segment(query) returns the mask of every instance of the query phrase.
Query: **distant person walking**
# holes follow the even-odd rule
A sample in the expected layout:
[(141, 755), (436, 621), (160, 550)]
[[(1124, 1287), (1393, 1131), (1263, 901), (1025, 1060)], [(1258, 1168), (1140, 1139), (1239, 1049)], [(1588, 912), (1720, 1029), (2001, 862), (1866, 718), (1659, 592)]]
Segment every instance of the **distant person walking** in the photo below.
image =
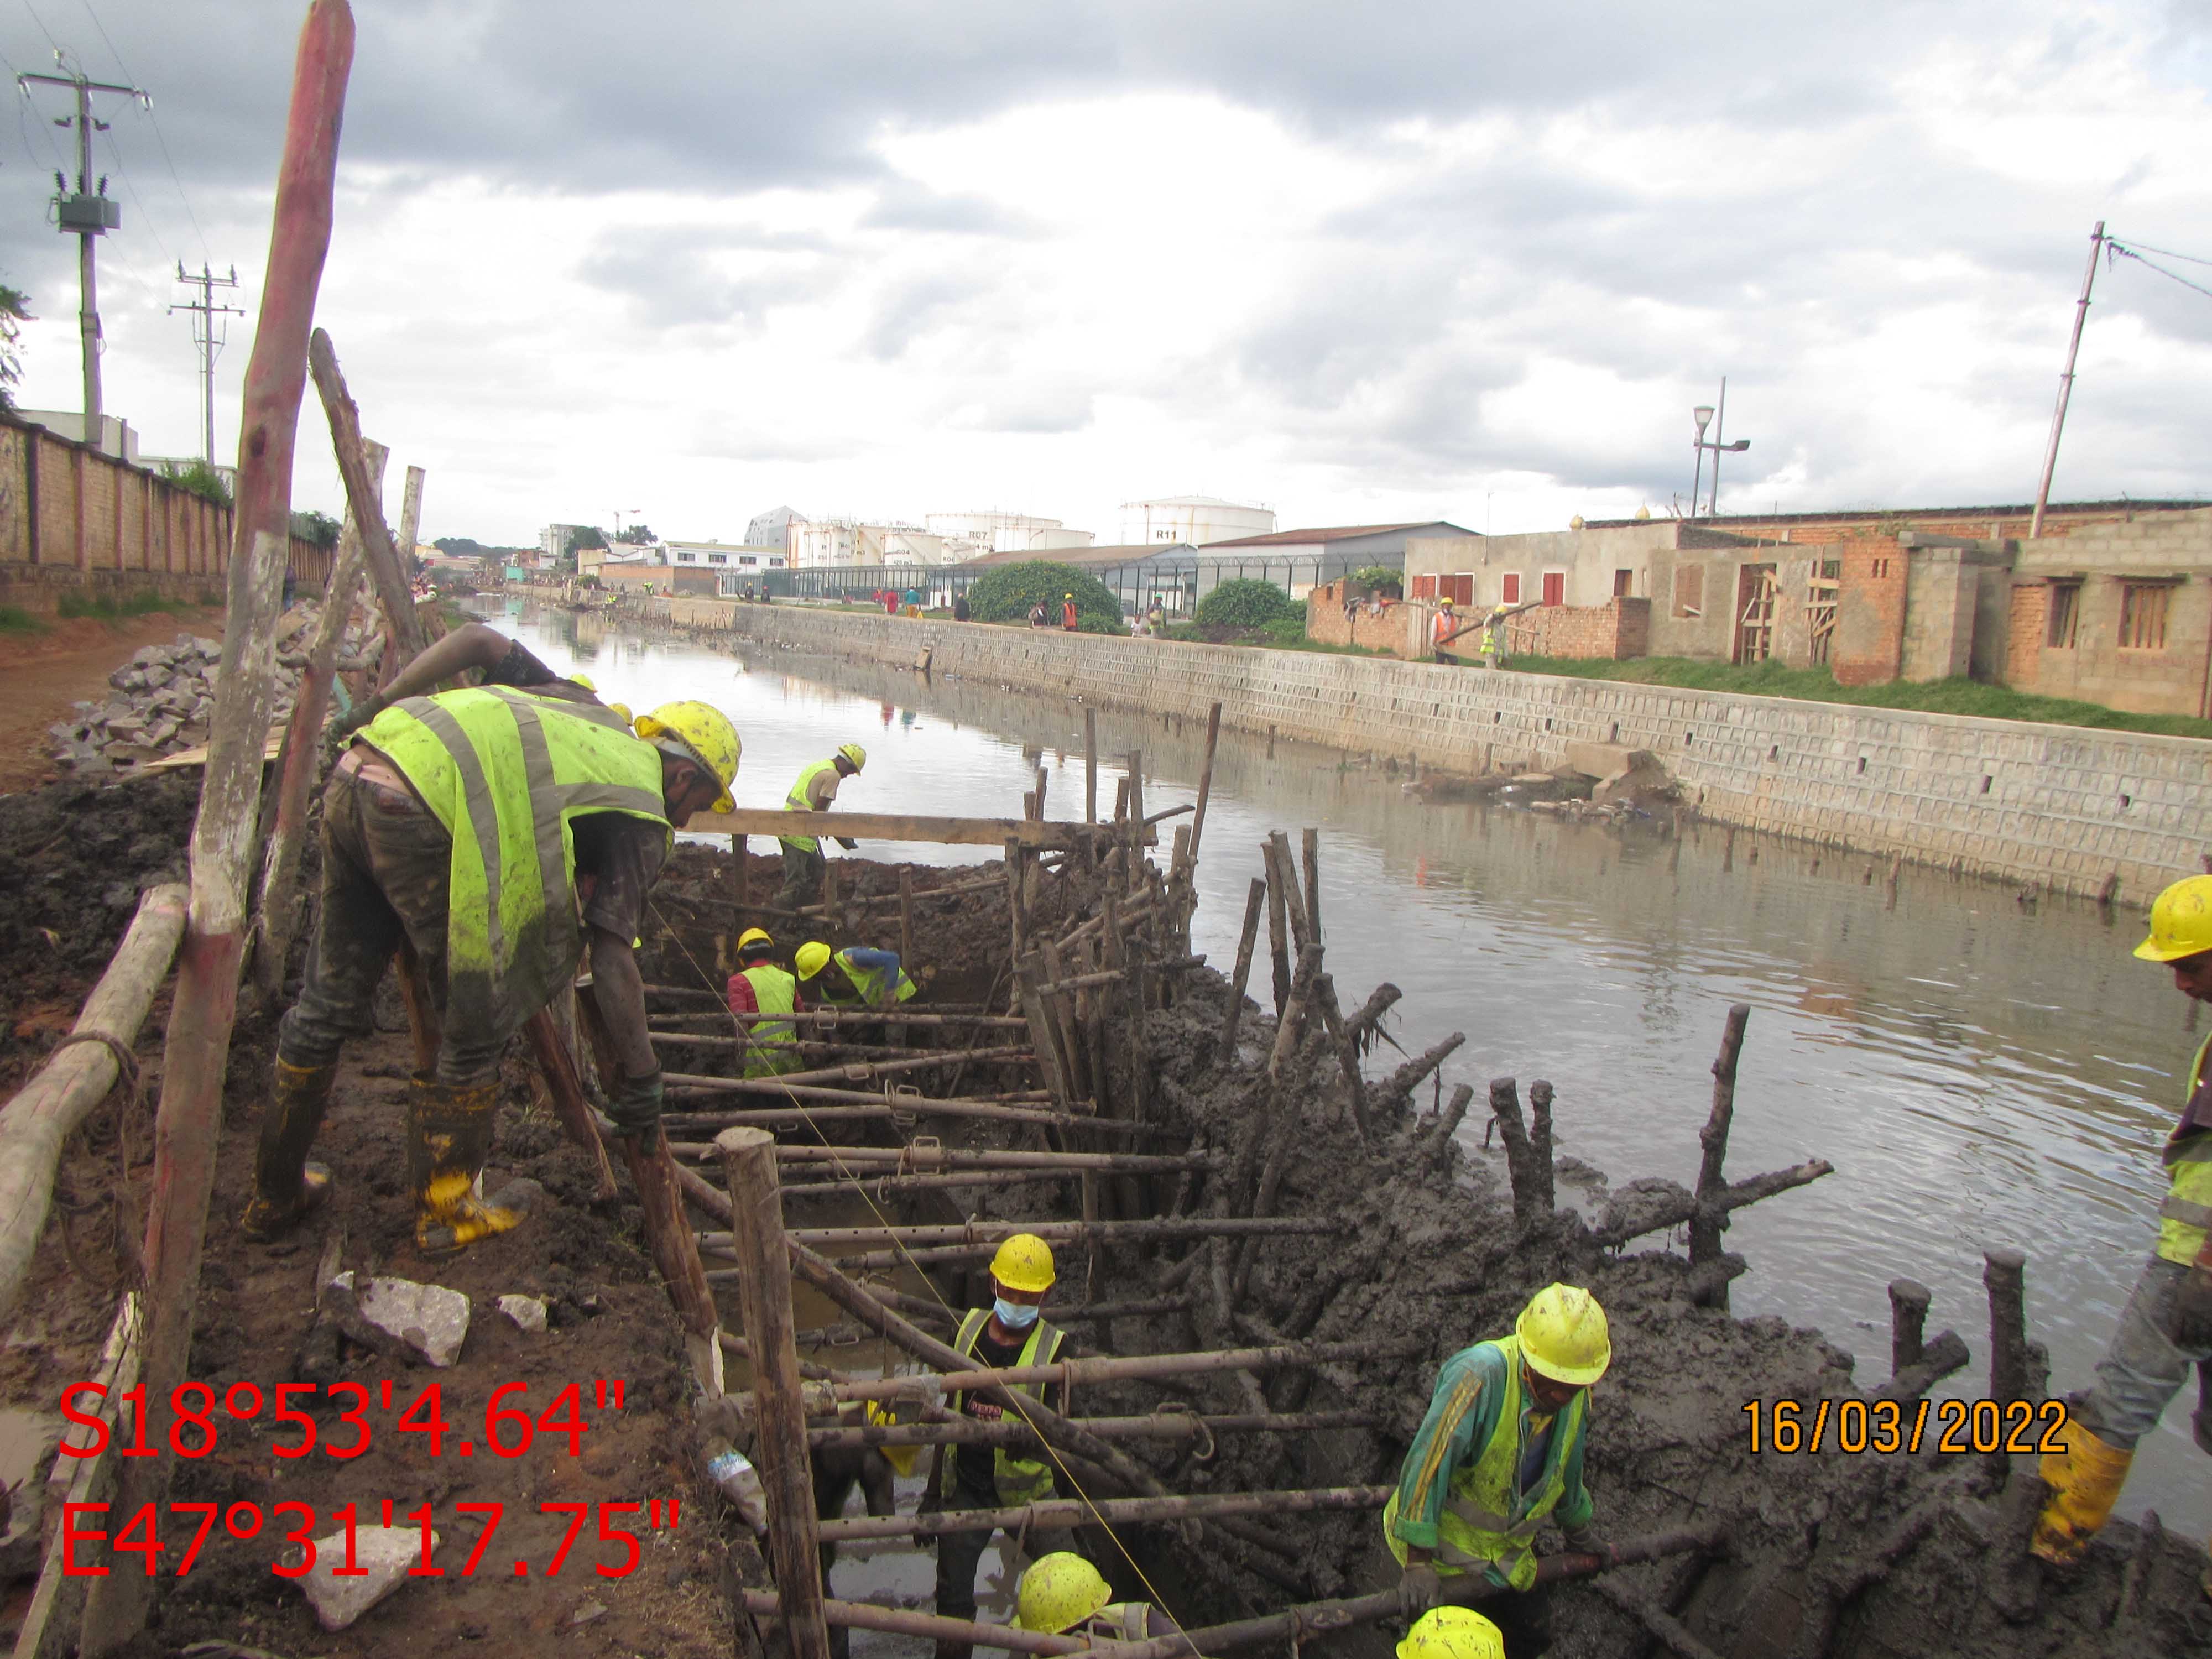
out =
[(1047, 628), (1049, 624), (1048, 615), (1045, 603), (1040, 599), (1032, 605), (1029, 618), (1029, 625), (1034, 629)]
[(1073, 632), (1078, 630), (1078, 610), (1072, 593), (1064, 595), (1061, 625), (1064, 631)]
[(964, 592), (954, 599), (952, 608), (953, 619), (957, 623), (964, 623), (970, 620), (970, 610)]
[(1444, 598), (1439, 601), (1439, 607), (1433, 619), (1431, 629), (1433, 655), (1437, 663), (1457, 665), (1461, 659), (1456, 653), (1446, 648), (1461, 630), (1451, 599)]

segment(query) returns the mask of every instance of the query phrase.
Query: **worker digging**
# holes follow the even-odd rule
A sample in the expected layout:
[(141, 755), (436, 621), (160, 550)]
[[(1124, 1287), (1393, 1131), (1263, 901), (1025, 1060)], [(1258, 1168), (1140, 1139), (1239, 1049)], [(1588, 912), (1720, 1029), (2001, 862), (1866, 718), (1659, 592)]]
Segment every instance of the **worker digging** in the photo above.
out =
[[(805, 766), (793, 783), (786, 801), (787, 810), (795, 812), (826, 813), (835, 801), (840, 783), (860, 773), (867, 760), (865, 750), (858, 743), (846, 743), (834, 755)], [(778, 908), (788, 915), (797, 915), (804, 905), (821, 903), (827, 865), (817, 837), (811, 835), (784, 835), (779, 840), (784, 864), (783, 883), (776, 900)], [(835, 837), (848, 853), (857, 846), (851, 838)]]

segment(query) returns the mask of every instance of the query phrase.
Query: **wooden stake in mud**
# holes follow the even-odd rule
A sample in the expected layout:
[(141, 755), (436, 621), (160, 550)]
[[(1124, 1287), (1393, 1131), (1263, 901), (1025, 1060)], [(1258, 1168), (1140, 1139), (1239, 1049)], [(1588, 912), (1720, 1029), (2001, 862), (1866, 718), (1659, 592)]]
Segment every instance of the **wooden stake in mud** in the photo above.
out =
[[(1690, 1224), (1690, 1259), (1693, 1268), (1717, 1261), (1722, 1255), (1721, 1235), (1727, 1224), (1726, 1212), (1716, 1202), (1727, 1188), (1724, 1164), (1733, 1113), (1733, 1099), (1738, 1062), (1750, 1009), (1747, 1004), (1738, 1003), (1728, 1010), (1720, 1051), (1711, 1068), (1715, 1079), (1711, 1115), (1699, 1136), (1702, 1155), (1696, 1192), (1698, 1206)], [(1727, 1307), (1725, 1280), (1721, 1282), (1714, 1306)]]
[(1893, 1318), (1892, 1340), (1893, 1375), (1903, 1372), (1920, 1364), (1923, 1358), (1924, 1323), (1933, 1295), (1927, 1286), (1910, 1279), (1893, 1279), (1887, 1288)]
[(1088, 823), (1097, 823), (1098, 766), (1096, 708), (1085, 708), (1084, 726), (1085, 766), (1085, 821)]
[(2001, 1404), (2039, 1397), (2041, 1379), (2035, 1374), (2040, 1368), (2047, 1376), (2047, 1360), (2027, 1338), (2024, 1302), (2025, 1255), (2015, 1249), (1986, 1250), (1984, 1278), (1988, 1297), (1990, 1328), (1990, 1395)]
[(1529, 1139), (1530, 1148), (1529, 1171), (1537, 1184), (1536, 1204), (1540, 1214), (1547, 1216), (1555, 1212), (1556, 1200), (1553, 1112), (1553, 1088), (1549, 1081), (1540, 1079), (1532, 1082), (1529, 1095), (1530, 1121)]
[(731, 839), (732, 862), (732, 896), (738, 922), (742, 922), (744, 914), (750, 907), (749, 860), (747, 853), (748, 837), (743, 835), (733, 835)]
[(769, 1504), (770, 1549), (782, 1613), (796, 1659), (830, 1659), (830, 1639), (822, 1609), (823, 1587), (813, 1484), (801, 1387), (774, 1137), (757, 1128), (732, 1128), (720, 1133), (715, 1142), (732, 1200), (733, 1243), (742, 1265), (741, 1304), (755, 1383), (760, 1430), (757, 1459)]
[(913, 930), (913, 906), (914, 890), (911, 868), (902, 865), (899, 873), (899, 919), (902, 963), (911, 965), (915, 961)]
[(1286, 1008), (1291, 991), (1291, 970), (1289, 953), (1286, 896), (1270, 844), (1263, 842), (1262, 848), (1267, 884), (1267, 923), (1274, 1005), (1279, 1020)]
[(391, 630), (393, 650), (387, 660), (396, 667), (414, 659), (427, 647), (428, 638), (399, 556), (382, 511), (380, 495), (372, 483), (364, 457), (358, 410), (349, 392), (328, 334), (319, 329), (314, 331), (309, 346), (310, 366), (332, 431), (334, 451), (350, 509), (360, 530), (363, 558)]
[(1237, 1035), (1249, 981), (1261, 914), (1267, 899), (1267, 883), (1255, 877), (1249, 884), (1247, 904), (1216, 1066), (1225, 1069), (1234, 1060)]
[[(300, 39), (259, 317), (246, 374), (223, 647), (201, 799), (191, 849), (191, 906), (167, 1031), (155, 1133), (155, 1180), (144, 1251), (149, 1280), (143, 1368), (151, 1445), (167, 1444), (172, 1396), (187, 1370), (241, 962), (267, 726), (272, 702), (273, 631), (289, 552), (289, 490), (310, 326), (331, 233), (339, 128), (354, 46), (353, 19), (344, 0), (313, 0)], [(80, 1631), (79, 1651), (88, 1656), (109, 1654), (143, 1629), (155, 1579), (115, 1557), (112, 1543), (94, 1556), (108, 1576), (92, 1581)], [(115, 1498), (131, 1512), (165, 1500), (172, 1464), (167, 1455), (122, 1462)]]
[(599, 1173), (596, 1195), (602, 1202), (618, 1194), (613, 1172), (577, 1070), (574, 1054), (548, 1011), (541, 1010), (524, 1028), (556, 1114), (572, 1141), (596, 1160)]
[(1535, 1167), (1535, 1153), (1521, 1113), (1516, 1079), (1509, 1077), (1492, 1079), (1489, 1086), (1491, 1108), (1504, 1143), (1513, 1194), (1516, 1227), (1524, 1231), (1548, 1219), (1552, 1211), (1542, 1201), (1551, 1185), (1548, 1171), (1540, 1172)]
[[(254, 960), (255, 987), (265, 1002), (273, 1002), (281, 988), (284, 968), (295, 932), (295, 890), (310, 799), (318, 771), (321, 730), (327, 714), (337, 656), (362, 569), (362, 543), (358, 526), (349, 509), (315, 636), (309, 649), (280, 757), (272, 824), (264, 864)], [(366, 464), (374, 484), (380, 489), (388, 454), (386, 446), (364, 441)], [(420, 469), (410, 468), (410, 483), (419, 495)]]
[(1302, 848), (1305, 888), (1305, 907), (1309, 936), (1316, 942), (1322, 938), (1320, 890), (1318, 864), (1318, 829), (1309, 826), (1302, 831)]
[(1019, 842), (1009, 838), (1004, 844), (1004, 871), (1006, 878), (1010, 921), (1012, 959), (1018, 963), (1027, 952), (1027, 933), (1022, 905), (1022, 849)]
[(1209, 708), (1206, 738), (1192, 824), (1188, 857), (1194, 866), (1199, 855), (1210, 795), (1220, 727), (1222, 704), (1216, 701)]

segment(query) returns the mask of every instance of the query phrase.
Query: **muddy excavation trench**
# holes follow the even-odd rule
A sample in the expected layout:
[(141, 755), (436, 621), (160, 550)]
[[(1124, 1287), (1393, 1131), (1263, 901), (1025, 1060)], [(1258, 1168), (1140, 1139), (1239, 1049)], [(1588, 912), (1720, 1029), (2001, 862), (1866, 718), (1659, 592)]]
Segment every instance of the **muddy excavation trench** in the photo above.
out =
[[(1589, 1404), (1587, 1479), (1607, 1543), (1668, 1540), (1656, 1559), (1561, 1580), (1553, 1595), (1555, 1654), (1787, 1659), (2212, 1653), (2196, 1541), (2115, 1522), (2065, 1579), (2030, 1571), (2021, 1548), (2040, 1494), (2033, 1460), (1921, 1407), (1947, 1375), (2036, 1421), (2046, 1382), (2019, 1314), (2018, 1258), (1991, 1256), (1990, 1307), (1935, 1308), (1900, 1280), (1892, 1354), (1855, 1358), (1811, 1330), (1729, 1313), (1728, 1212), (1850, 1171), (1844, 1154), (1753, 1173), (1724, 1167), (1735, 1053), (1760, 1036), (1739, 1010), (1715, 1033), (1715, 1075), (1633, 1079), (1702, 1140), (1698, 1188), (1608, 1176), (1552, 1156), (1552, 1127), (1601, 1103), (1553, 1095), (1538, 1038), (1518, 1079), (1445, 1090), (1452, 1042), (1407, 1054), (1391, 1039), (1392, 988), (1333, 984), (1311, 867), (1327, 847), (1277, 837), (1233, 965), (1189, 955), (1199, 835), (1170, 819), (1140, 840), (1141, 798), (1072, 847), (956, 869), (836, 859), (826, 915), (775, 913), (779, 859), (686, 842), (653, 893), (641, 957), (669, 1091), (664, 1131), (719, 1328), (726, 1395), (712, 1397), (622, 1156), (583, 1143), (527, 1043), (510, 1052), (487, 1189), (528, 1176), (546, 1195), (518, 1230), (437, 1260), (416, 1249), (401, 1122), (415, 1048), (397, 986), (386, 985), (374, 1033), (349, 1047), (314, 1156), (335, 1173), (331, 1203), (292, 1238), (258, 1246), (239, 1236), (281, 1000), (240, 1008), (189, 1371), (210, 1393), (143, 1558), (76, 1542), (72, 1559), (154, 1571), (153, 1618), (132, 1653), (525, 1655), (556, 1640), (580, 1652), (748, 1655), (785, 1651), (786, 1632), (753, 1608), (775, 1589), (775, 1547), (708, 1468), (729, 1444), (762, 1462), (730, 1202), (714, 1139), (737, 1125), (775, 1133), (823, 1540), (838, 1547), (827, 1594), (926, 1614), (932, 1572), (913, 1516), (933, 1439), (947, 1437), (927, 1357), (991, 1291), (985, 1264), (1012, 1223), (1047, 1234), (1060, 1275), (1047, 1308), (1077, 1359), (1067, 1420), (1038, 1421), (1084, 1544), (1118, 1597), (1153, 1601), (1193, 1632), (1323, 1603), (1258, 1644), (1381, 1659), (1404, 1626), (1375, 1602), (1398, 1581), (1379, 1518), (1443, 1358), (1510, 1327), (1530, 1295), (1555, 1280), (1588, 1287), (1608, 1312), (1614, 1359)], [(3, 1637), (27, 1656), (71, 1653), (85, 1579), (56, 1572), (65, 1504), (100, 1502), (129, 1435), (98, 1461), (54, 1455), (65, 1390), (88, 1379), (129, 1388), (128, 1308), (149, 1196), (166, 990), (136, 1043), (138, 1071), (65, 1146), (49, 1221), (1, 1352), (11, 1492)], [(148, 890), (180, 878), (198, 786), (189, 775), (0, 797), (0, 1078), (11, 1093), (52, 1056)], [(723, 993), (737, 933), (755, 924), (777, 937), (898, 950), (921, 993), (884, 1015), (802, 1021), (800, 1072), (748, 1080)], [(331, 1539), (344, 1511), (406, 1535), (413, 1572), (343, 1630), (326, 1630), (290, 1569), (301, 1538)], [(327, 1288), (343, 1272), (455, 1291), (467, 1298), (466, 1331), (442, 1365)], [(1852, 1421), (1925, 1425), (1917, 1448), (1844, 1449)], [(921, 1656), (926, 1637), (860, 1628), (854, 1653)], [(1781, 1449), (1795, 1418), (1832, 1422), (1820, 1449)], [(1008, 1617), (1009, 1540), (980, 1616)], [(1035, 1431), (1007, 1424), (1002, 1443), (1037, 1455)]]

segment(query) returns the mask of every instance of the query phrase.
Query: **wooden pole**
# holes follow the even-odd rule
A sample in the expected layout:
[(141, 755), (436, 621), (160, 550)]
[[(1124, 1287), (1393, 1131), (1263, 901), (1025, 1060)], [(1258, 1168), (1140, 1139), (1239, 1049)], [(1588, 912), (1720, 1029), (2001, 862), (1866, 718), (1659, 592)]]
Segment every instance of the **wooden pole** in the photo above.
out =
[(774, 1139), (759, 1129), (735, 1128), (723, 1132), (715, 1140), (731, 1198), (736, 1249), (744, 1266), (740, 1300), (756, 1385), (759, 1430), (757, 1462), (769, 1504), (770, 1549), (782, 1614), (795, 1659), (830, 1659), (830, 1638), (823, 1612), (823, 1585), (811, 1460), (808, 1449)]
[[(223, 646), (205, 772), (191, 846), (190, 915), (168, 1027), (156, 1124), (155, 1182), (147, 1233), (148, 1307), (142, 1374), (148, 1386), (149, 1444), (167, 1445), (172, 1394), (186, 1376), (238, 987), (272, 686), (273, 631), (289, 548), (289, 492), (308, 334), (330, 237), (339, 128), (354, 44), (353, 18), (343, 0), (313, 0), (301, 34), (256, 337), (246, 373)], [(93, 1554), (109, 1574), (91, 1583), (78, 1643), (87, 1659), (112, 1652), (143, 1629), (155, 1581), (115, 1555), (112, 1542)], [(166, 1500), (172, 1462), (167, 1455), (122, 1461), (116, 1496), (130, 1512)]]
[[(309, 806), (321, 753), (321, 731), (328, 709), (338, 652), (362, 569), (362, 545), (358, 526), (349, 507), (314, 638), (310, 646), (278, 763), (273, 817), (260, 886), (253, 968), (256, 988), (265, 1003), (273, 1003), (278, 995), (295, 930), (297, 878)], [(365, 461), (374, 487), (380, 490), (389, 451), (382, 445), (365, 441)], [(419, 469), (410, 469), (410, 481), (419, 477)]]
[(734, 834), (731, 838), (732, 861), (732, 898), (740, 924), (744, 913), (750, 908), (750, 892), (748, 836)]
[(149, 889), (118, 948), (74, 1024), (67, 1045), (57, 1049), (0, 1112), (0, 1324), (11, 1318), (49, 1213), (53, 1182), (66, 1139), (115, 1087), (119, 1079), (118, 1057), (104, 1037), (131, 1049), (144, 1021), (154, 995), (168, 972), (185, 929), (188, 890), (179, 883)]
[(1085, 707), (1084, 722), (1085, 767), (1085, 821), (1088, 823), (1097, 823), (1098, 754), (1097, 738), (1097, 719), (1095, 708)]
[(1988, 1297), (1990, 1328), (1990, 1395), (2001, 1404), (2034, 1398), (2039, 1392), (2026, 1328), (2024, 1297), (2025, 1254), (2013, 1248), (1984, 1251), (1984, 1282)]
[(574, 1054), (548, 1011), (542, 1010), (526, 1024), (525, 1030), (559, 1121), (573, 1142), (595, 1159), (598, 1171), (597, 1195), (602, 1201), (615, 1197), (618, 1191), (596, 1120), (584, 1092)]
[(1291, 971), (1288, 945), (1287, 905), (1280, 876), (1269, 844), (1263, 842), (1262, 846), (1267, 888), (1267, 916), (1274, 1004), (1279, 1020), (1286, 1010), (1291, 991)]
[(423, 467), (410, 465), (405, 471), (398, 535), (398, 550), (403, 562), (412, 558), (419, 537), (423, 491), (426, 475)]
[(1222, 705), (1216, 701), (1209, 708), (1206, 738), (1191, 830), (1189, 858), (1194, 866), (1199, 855), (1209, 801), (1220, 726)]
[(1630, 1220), (1592, 1230), (1591, 1237), (1602, 1245), (1616, 1246), (1635, 1237), (1692, 1221), (1702, 1206), (1716, 1209), (1723, 1214), (1833, 1173), (1833, 1166), (1825, 1160), (1814, 1159), (1787, 1169), (1771, 1172), (1727, 1185), (1709, 1205), (1692, 1195), (1679, 1202), (1659, 1203), (1640, 1210)]
[[(1342, 1231), (1342, 1223), (1328, 1217), (1233, 1218), (1196, 1217), (1109, 1221), (978, 1220), (955, 1224), (882, 1225), (792, 1229), (790, 1239), (830, 1255), (843, 1250), (889, 1245), (922, 1246), (947, 1245), (985, 1250), (1017, 1234), (1028, 1232), (1052, 1243), (1073, 1243), (1091, 1238), (1106, 1240), (1177, 1239), (1217, 1236), (1328, 1234)], [(699, 1237), (704, 1248), (728, 1249), (730, 1235), (708, 1231)]]
[(913, 909), (914, 890), (911, 867), (902, 865), (899, 872), (899, 922), (902, 963), (910, 969), (915, 960), (913, 926)]
[[(820, 1613), (830, 1626), (878, 1631), (916, 1638), (953, 1647), (994, 1647), (1027, 1654), (1054, 1656), (1090, 1651), (1094, 1645), (1090, 1639), (1028, 1632), (1006, 1626), (984, 1624), (866, 1603), (824, 1598)], [(739, 1607), (749, 1615), (781, 1619), (782, 1604), (776, 1593), (756, 1589), (739, 1589), (736, 1593)]]
[(820, 1523), (823, 1541), (839, 1542), (897, 1537), (932, 1537), (960, 1532), (1006, 1530), (1011, 1537), (1047, 1529), (1222, 1516), (1381, 1510), (1396, 1489), (1388, 1485), (1310, 1490), (1219, 1493), (1113, 1499), (1053, 1499), (1027, 1505), (984, 1510), (945, 1510), (929, 1515), (915, 1514), (855, 1517)]
[(1316, 942), (1322, 939), (1320, 887), (1318, 864), (1318, 829), (1309, 826), (1302, 831), (1302, 849), (1305, 888), (1305, 905), (1309, 937)]
[[(1693, 1267), (1717, 1261), (1722, 1254), (1721, 1235), (1727, 1224), (1725, 1211), (1711, 1201), (1725, 1190), (1724, 1163), (1733, 1112), (1733, 1098), (1739, 1057), (1750, 1010), (1748, 1004), (1738, 1003), (1729, 1007), (1720, 1050), (1711, 1068), (1715, 1080), (1709, 1121), (1700, 1132), (1701, 1161), (1696, 1191), (1698, 1208), (1690, 1226), (1690, 1259)], [(1718, 1286), (1716, 1305), (1726, 1307), (1727, 1293), (1724, 1279)]]
[(1216, 1064), (1224, 1070), (1233, 1063), (1236, 1049), (1236, 1038), (1247, 989), (1262, 910), (1267, 902), (1268, 885), (1264, 879), (1254, 878), (1248, 890), (1248, 899)]
[(1929, 1288), (1912, 1279), (1902, 1278), (1891, 1281), (1887, 1288), (1893, 1318), (1892, 1334), (1893, 1376), (1920, 1364), (1924, 1353), (1924, 1322), (1933, 1297)]
[[(1102, 1438), (1196, 1440), (1215, 1432), (1315, 1432), (1382, 1426), (1382, 1419), (1374, 1413), (1352, 1410), (1291, 1413), (1198, 1414), (1180, 1409), (1150, 1415), (1070, 1419)], [(957, 1443), (1025, 1447), (1041, 1443), (1034, 1431), (1018, 1422), (988, 1422), (963, 1419), (951, 1421), (809, 1429), (809, 1445), (815, 1449), (857, 1449), (872, 1447)], [(1066, 1317), (1055, 1310), (1055, 1322)]]
[(314, 330), (309, 346), (310, 366), (331, 428), (336, 458), (350, 509), (360, 529), (364, 561), (389, 625), (394, 650), (387, 660), (395, 670), (419, 654), (428, 643), (427, 635), (365, 462), (358, 410), (349, 393), (326, 331)]

